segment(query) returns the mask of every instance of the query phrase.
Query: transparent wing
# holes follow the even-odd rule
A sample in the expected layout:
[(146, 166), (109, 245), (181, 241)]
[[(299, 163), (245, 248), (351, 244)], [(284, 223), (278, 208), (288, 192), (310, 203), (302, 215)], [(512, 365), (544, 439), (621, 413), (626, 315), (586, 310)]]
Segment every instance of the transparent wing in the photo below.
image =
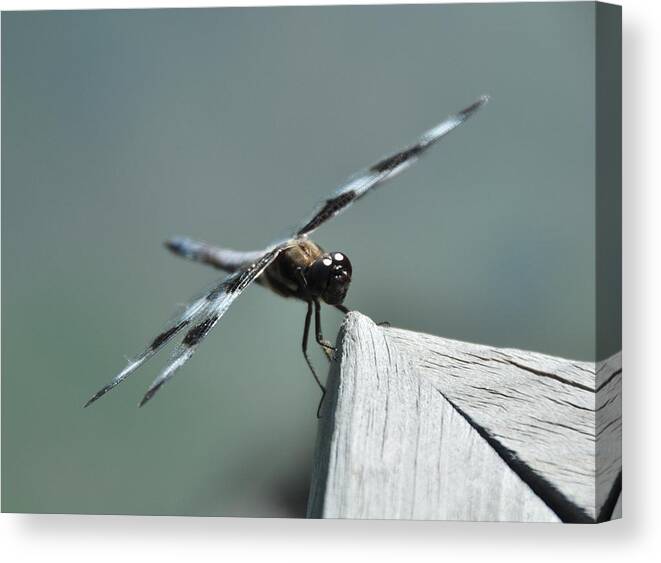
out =
[(123, 381), (149, 359), (177, 334), (187, 327), (188, 329), (180, 346), (176, 349), (168, 366), (154, 382), (141, 402), (143, 404), (190, 358), (201, 341), (227, 310), (236, 297), (269, 266), (287, 245), (283, 245), (266, 250), (257, 260), (216, 283), (189, 303), (141, 353), (129, 362), (127, 366), (105, 386), (92, 396), (84, 406), (87, 407)]
[(457, 113), (449, 116), (443, 121), (433, 128), (421, 135), (416, 143), (396, 153), (381, 160), (369, 168), (358, 173), (351, 178), (334, 193), (331, 197), (320, 204), (313, 213), (294, 233), (295, 237), (306, 236), (315, 230), (325, 222), (343, 211), (373, 188), (398, 174), (416, 162), (421, 155), (441, 138), (465, 121), (488, 101), (488, 96), (482, 96), (474, 103)]
[(272, 249), (263, 254), (259, 259), (248, 266), (236, 271), (225, 279), (207, 295), (208, 304), (203, 313), (199, 315), (194, 325), (189, 328), (181, 343), (174, 351), (169, 363), (157, 378), (151, 384), (140, 403), (140, 407), (147, 403), (161, 387), (174, 376), (178, 369), (190, 359), (201, 342), (214, 327), (225, 313), (234, 300), (268, 267), (287, 246), (283, 245)]
[(171, 319), (171, 320), (149, 345), (139, 354), (130, 360), (127, 366), (106, 385), (97, 392), (86, 402), (84, 406), (88, 406), (100, 398), (124, 380), (155, 354), (163, 347), (177, 334), (185, 327), (190, 324), (206, 310), (208, 305), (207, 295), (212, 288), (211, 288), (195, 298), (188, 304), (182, 308), (180, 312)]
[(204, 242), (198, 241), (185, 237), (175, 237), (165, 242), (165, 246), (174, 254), (196, 262), (200, 262), (231, 273), (236, 271), (241, 268), (258, 260), (265, 252), (264, 250), (254, 251), (241, 251), (218, 247)]

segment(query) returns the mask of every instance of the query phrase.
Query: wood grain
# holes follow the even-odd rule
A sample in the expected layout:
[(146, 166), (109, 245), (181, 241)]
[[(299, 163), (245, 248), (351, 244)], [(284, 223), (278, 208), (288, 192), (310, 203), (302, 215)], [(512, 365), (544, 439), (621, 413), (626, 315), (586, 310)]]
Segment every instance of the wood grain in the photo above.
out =
[(622, 370), (619, 355), (598, 365), (556, 358), (537, 353), (492, 348), (391, 328), (382, 328), (357, 312), (347, 316), (329, 379), (329, 393), (322, 410), (308, 513), (314, 517), (393, 518), (592, 522), (610, 517), (618, 498), (621, 469), (619, 391)]

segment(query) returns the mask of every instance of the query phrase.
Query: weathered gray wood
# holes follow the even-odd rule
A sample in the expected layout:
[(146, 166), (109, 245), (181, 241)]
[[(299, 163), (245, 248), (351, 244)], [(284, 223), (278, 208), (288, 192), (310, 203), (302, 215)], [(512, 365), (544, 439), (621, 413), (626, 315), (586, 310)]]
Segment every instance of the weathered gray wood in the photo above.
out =
[[(597, 506), (601, 507), (599, 516), (602, 521), (610, 518), (608, 511), (614, 500), (620, 498), (622, 462), (621, 464), (621, 453), (622, 427), (621, 421), (622, 401), (621, 395), (622, 377), (621, 355), (619, 354), (597, 364), (596, 377), (596, 496)], [(612, 483), (616, 483), (615, 489)]]
[[(354, 312), (347, 317), (329, 380), (329, 391), (320, 424), (308, 515), (318, 517), (423, 518), (477, 520), (504, 520), (593, 522), (614, 507), (621, 468), (618, 398), (619, 356), (601, 364), (597, 376), (594, 363), (576, 362), (518, 350), (495, 349), (391, 328), (380, 328), (365, 317)], [(600, 438), (617, 444), (595, 454), (597, 426), (602, 429)]]

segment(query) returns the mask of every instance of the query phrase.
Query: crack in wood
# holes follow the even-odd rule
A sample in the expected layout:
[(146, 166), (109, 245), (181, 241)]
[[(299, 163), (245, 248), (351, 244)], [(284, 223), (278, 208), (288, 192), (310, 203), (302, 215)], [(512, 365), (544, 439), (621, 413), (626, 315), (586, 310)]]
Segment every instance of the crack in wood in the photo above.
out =
[(596, 389), (597, 392), (601, 390), (605, 387), (616, 377), (622, 373), (622, 369), (621, 368), (617, 370), (612, 374), (603, 382), (599, 385)]
[[(526, 503), (531, 501), (520, 488), (513, 498), (498, 496), (496, 482), (465, 449), (464, 438), (457, 442), (447, 436), (437, 443), (430, 432), (448, 432), (441, 427), (451, 422), (450, 410), (474, 432), (470, 447), (474, 453), (487, 449), (501, 461), (491, 470), (510, 473), (555, 517), (564, 522), (595, 522), (611, 516), (621, 494), (617, 480), (622, 465), (617, 443), (621, 438), (618, 375), (622, 373), (618, 354), (602, 363), (579, 362), (518, 350), (497, 349), (391, 328), (378, 327), (359, 313), (349, 314), (339, 337), (338, 351), (329, 381), (337, 396), (327, 396), (326, 419), (320, 422), (314, 479), (321, 479), (314, 487), (310, 506), (317, 506), (310, 514), (361, 517), (409, 517), (413, 514), (467, 514), (467, 507), (490, 507), (486, 520), (506, 519), (514, 513), (502, 501)], [(548, 519), (539, 508), (529, 506), (528, 519), (543, 521)], [(406, 495), (413, 495), (421, 505), (412, 512), (401, 511), (414, 500)], [(451, 489), (443, 489), (442, 481), (451, 477), (457, 481)], [(445, 490), (445, 497), (430, 495), (429, 490)], [(425, 389), (432, 389), (439, 401), (431, 401)], [(379, 513), (378, 506), (389, 506), (388, 516)], [(597, 371), (605, 380), (594, 386)], [(455, 422), (455, 432), (466, 432)], [(329, 507), (324, 508), (326, 498), (332, 499)], [(418, 499), (420, 486), (426, 493)], [(466, 491), (463, 501), (457, 491)], [(409, 477), (407, 471), (421, 472)], [(526, 371), (539, 377), (526, 377)]]
[(537, 473), (528, 465), (519, 458), (514, 451), (507, 448), (499, 441), (495, 439), (482, 427), (450, 400), (445, 397), (453, 407), (480, 435), (509, 466), (562, 521), (566, 523), (595, 523), (594, 519), (589, 516), (585, 510), (574, 504), (560, 491), (547, 480)]
[(564, 384), (593, 393), (595, 390), (589, 387), (554, 374), (542, 371), (519, 363), (511, 359), (507, 359), (506, 362), (518, 368), (536, 375), (558, 381)]

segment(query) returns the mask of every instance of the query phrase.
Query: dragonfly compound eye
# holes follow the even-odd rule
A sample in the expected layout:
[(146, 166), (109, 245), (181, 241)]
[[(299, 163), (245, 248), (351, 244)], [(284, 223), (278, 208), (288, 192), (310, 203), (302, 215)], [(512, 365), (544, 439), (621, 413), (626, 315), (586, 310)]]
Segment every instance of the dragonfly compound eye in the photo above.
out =
[(327, 303), (331, 305), (341, 304), (346, 296), (351, 281), (352, 271), (352, 267), (348, 258), (340, 252), (326, 253), (320, 257), (308, 268), (306, 277), (308, 285), (308, 288), (313, 295), (320, 297)]

